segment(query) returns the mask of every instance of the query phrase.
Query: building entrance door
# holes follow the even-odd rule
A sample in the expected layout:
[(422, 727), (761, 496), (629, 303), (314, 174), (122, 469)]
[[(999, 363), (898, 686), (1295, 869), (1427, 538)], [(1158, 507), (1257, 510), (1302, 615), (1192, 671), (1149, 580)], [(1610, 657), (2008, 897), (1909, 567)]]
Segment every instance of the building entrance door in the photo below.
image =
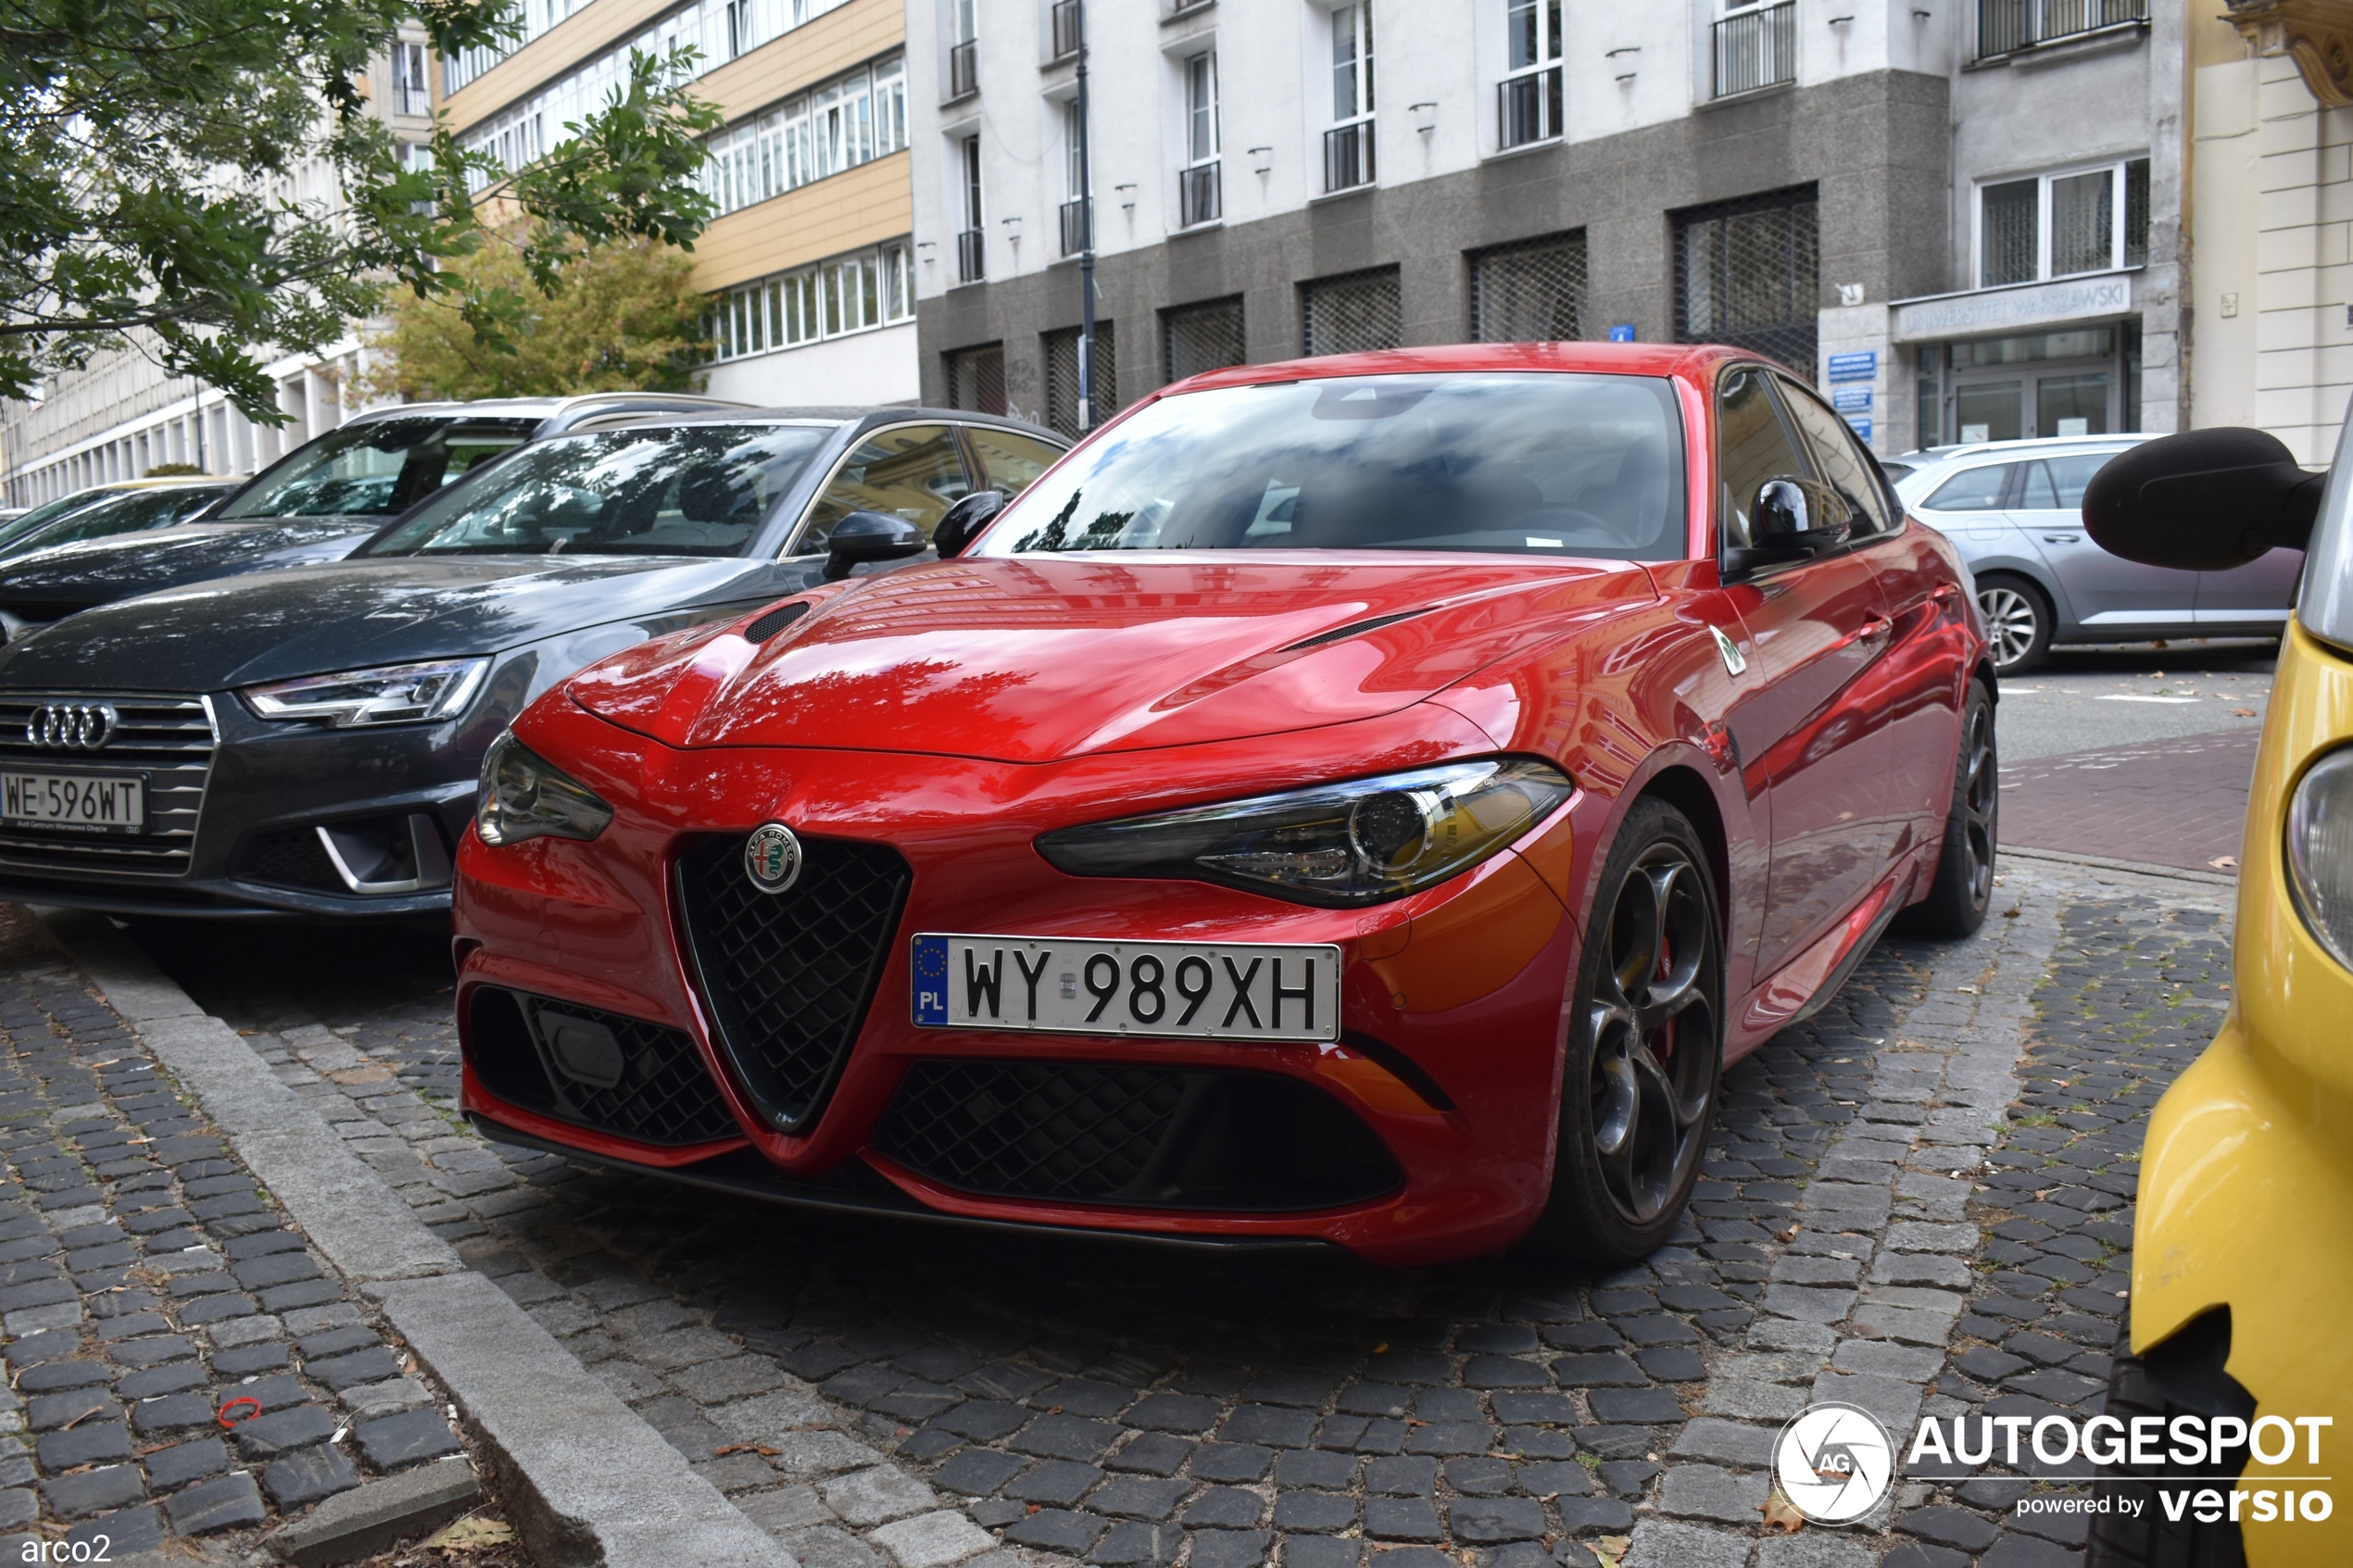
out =
[(1927, 345), (1920, 352), (1919, 364), (1922, 444), (1981, 442), (2116, 433), (2138, 428), (2138, 333), (2126, 325)]

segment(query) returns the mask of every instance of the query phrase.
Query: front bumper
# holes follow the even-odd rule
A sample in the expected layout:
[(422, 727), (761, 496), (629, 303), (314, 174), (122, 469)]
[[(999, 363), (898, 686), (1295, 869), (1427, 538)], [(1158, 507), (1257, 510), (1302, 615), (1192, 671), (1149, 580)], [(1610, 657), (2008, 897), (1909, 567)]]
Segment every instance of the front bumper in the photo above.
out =
[[(2287, 1464), (2249, 1463), (2240, 1489), (2263, 1487), (2268, 1476), (2330, 1474), (2328, 1458), (2353, 1441), (2353, 1339), (2344, 1332), (2346, 1303), (2353, 1298), (2353, 975), (2314, 940), (2290, 898), (2284, 862), (2286, 807), (2293, 786), (2318, 755), (2353, 740), (2353, 662), (2292, 627), (2284, 644), (2250, 794), (2234, 933), (2234, 1005), (2213, 1044), (2165, 1095), (2153, 1115), (2141, 1170), (2133, 1280), (2133, 1348), (2143, 1353), (2212, 1308), (2228, 1307), (2233, 1323), (2227, 1371), (2257, 1399), (2259, 1416), (2330, 1416), (2318, 1468), (2299, 1446)], [(2244, 1524), (2248, 1561), (2258, 1568), (2353, 1562), (2353, 1491), (2323, 1481), (2298, 1483), (2335, 1493), (2335, 1512), (2324, 1522)]]
[[(1027, 767), (901, 755), (756, 750), (676, 752), (551, 700), (519, 720), (516, 734), (614, 806), (614, 823), (593, 844), (546, 838), (494, 851), (470, 834), (460, 847), (456, 905), (465, 1110), (504, 1135), (735, 1191), (758, 1160), (769, 1197), (812, 1202), (811, 1184), (869, 1195), (848, 1205), (967, 1220), (1227, 1243), (1323, 1242), (1391, 1263), (1464, 1257), (1505, 1246), (1531, 1225), (1546, 1202), (1578, 929), (1563, 898), (1609, 804), (1583, 792), (1520, 846), (1428, 892), (1370, 910), (1311, 909), (1208, 884), (1068, 877), (1045, 865), (1030, 844), (1044, 827), (1332, 777), (1333, 731)], [(1098, 1085), (1105, 1074), (1252, 1082), (1265, 1098), (1335, 1113), (1377, 1141), (1396, 1173), (1384, 1190), (1315, 1208), (1265, 1201), (1104, 1203), (1058, 1191), (972, 1191), (925, 1168), (893, 1134), (925, 1074), (1002, 1072), (1008, 1065)], [(888, 844), (912, 871), (904, 909), (887, 931), (872, 995), (821, 1109), (789, 1133), (763, 1115), (686, 959), (674, 866), (696, 834), (740, 834), (767, 819), (787, 821), (807, 843)], [(1323, 1047), (920, 1029), (912, 1022), (910, 935), (925, 931), (1336, 945), (1342, 948), (1342, 1039)], [(673, 1039), (722, 1120), (668, 1125), (664, 1140), (617, 1134), (614, 1122), (523, 1101), (561, 1075), (540, 1032), (521, 1034), (511, 998)], [(1453, 756), (1491, 752), (1489, 739), (1449, 713), (1424, 709), (1350, 727), (1353, 775), (1432, 761), (1433, 738)], [(536, 1040), (546, 1077), (524, 1085), (509, 1071)]]

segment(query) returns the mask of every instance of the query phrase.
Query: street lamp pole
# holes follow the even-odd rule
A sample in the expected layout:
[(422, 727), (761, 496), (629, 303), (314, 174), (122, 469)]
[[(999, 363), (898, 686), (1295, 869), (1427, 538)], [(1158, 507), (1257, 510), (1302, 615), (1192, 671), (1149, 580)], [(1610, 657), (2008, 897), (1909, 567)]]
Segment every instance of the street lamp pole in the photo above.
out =
[(1093, 221), (1088, 85), (1088, 43), (1084, 0), (1074, 0), (1078, 48), (1076, 70), (1079, 191), (1082, 228), (1080, 271), (1082, 299), (1077, 374), (1079, 407), (1076, 422), (1081, 431), (1091, 428), (1096, 329), (1095, 270), (1095, 238)]

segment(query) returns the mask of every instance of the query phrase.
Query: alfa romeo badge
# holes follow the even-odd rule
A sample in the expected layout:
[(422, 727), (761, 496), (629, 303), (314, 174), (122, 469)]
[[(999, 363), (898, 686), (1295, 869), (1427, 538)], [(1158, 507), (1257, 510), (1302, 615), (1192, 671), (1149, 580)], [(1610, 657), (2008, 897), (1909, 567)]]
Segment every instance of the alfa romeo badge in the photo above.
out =
[(745, 844), (745, 868), (754, 886), (766, 894), (781, 894), (793, 885), (803, 865), (802, 848), (792, 830), (781, 823), (768, 822), (753, 830)]

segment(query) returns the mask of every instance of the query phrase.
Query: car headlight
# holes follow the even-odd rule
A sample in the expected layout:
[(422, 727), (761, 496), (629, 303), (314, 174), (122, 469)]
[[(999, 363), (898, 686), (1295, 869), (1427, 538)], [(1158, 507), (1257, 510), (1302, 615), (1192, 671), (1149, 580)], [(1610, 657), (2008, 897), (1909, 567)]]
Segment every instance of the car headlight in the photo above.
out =
[(613, 809), (585, 785), (572, 779), (505, 732), (493, 744), (484, 757), (475, 818), (476, 832), (484, 843), (498, 847), (542, 836), (556, 836), (585, 841), (595, 839), (612, 820)]
[(2332, 753), (2308, 771), (2291, 797), (2286, 835), (2286, 859), (2296, 904), (2309, 928), (2339, 962), (2353, 969), (2353, 746)]
[(1568, 777), (1541, 761), (1497, 759), (1447, 765), (1202, 808), (1054, 831), (1038, 838), (1038, 849), (1055, 868), (1076, 875), (1184, 878), (1225, 883), (1316, 906), (1345, 907), (1377, 903), (1420, 891), (1487, 859), (1550, 814), (1575, 792)]
[(303, 678), (246, 688), (240, 694), (250, 709), (262, 719), (277, 721), (325, 721), (337, 728), (384, 724), (439, 721), (461, 712), (481, 684), (490, 662), (487, 658), (416, 663)]

